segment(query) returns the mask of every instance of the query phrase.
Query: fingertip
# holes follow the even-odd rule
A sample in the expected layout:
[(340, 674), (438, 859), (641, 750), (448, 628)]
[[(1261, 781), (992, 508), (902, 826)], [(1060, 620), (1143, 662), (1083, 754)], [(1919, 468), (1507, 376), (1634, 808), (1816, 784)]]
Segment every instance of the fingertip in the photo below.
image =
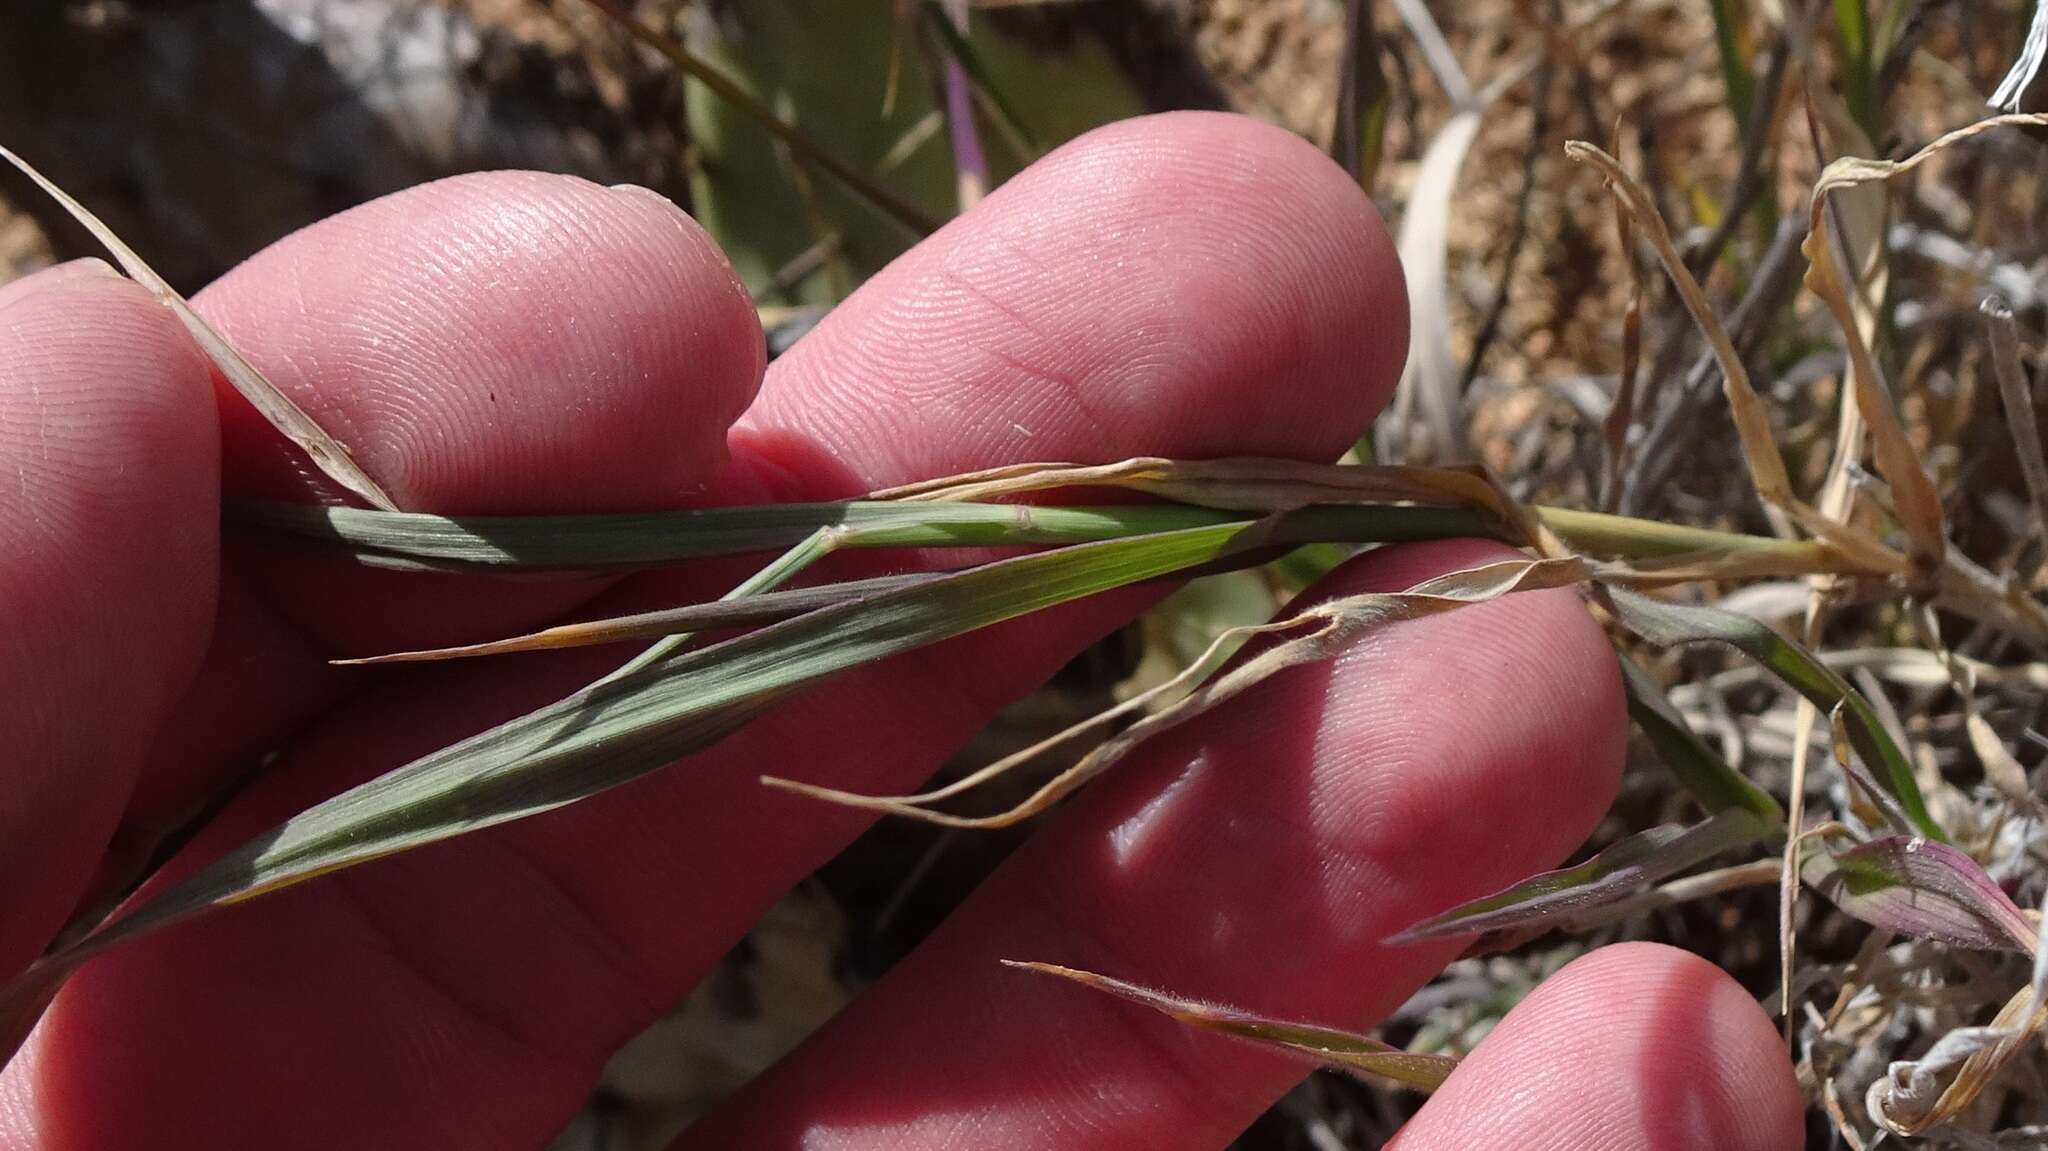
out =
[(1357, 391), (1346, 397), (1368, 423), (1388, 401), (1406, 358), (1409, 334), (1408, 305), (1399, 254), (1376, 206), (1352, 177), (1306, 139), (1274, 124), (1241, 115), (1203, 111), (1183, 111), (1112, 125), (1083, 140), (1095, 150), (1093, 160), (1113, 174), (1119, 169), (1169, 195), (1237, 224), (1239, 243), (1266, 248), (1290, 264), (1297, 280), (1293, 297), (1282, 302), (1299, 312), (1308, 345), (1306, 363), (1334, 377), (1348, 372)]
[(80, 278), (121, 278), (121, 274), (103, 260), (95, 257), (84, 257), (56, 264), (16, 279), (0, 283), (0, 309), (4, 309), (17, 299), (58, 287)]
[[(1579, 846), (1608, 809), (1618, 788), (1625, 760), (1627, 720), (1618, 666), (1606, 638), (1573, 588), (1523, 591), (1371, 634), (1338, 660), (1340, 668), (1361, 660), (1378, 667), (1414, 667), (1410, 691), (1435, 691), (1448, 702), (1428, 709), (1417, 707), (1412, 693), (1365, 688), (1333, 696), (1327, 723), (1357, 745), (1332, 749), (1333, 759), (1366, 769), (1330, 774), (1328, 808), (1354, 821), (1331, 834), (1361, 846), (1391, 876), (1400, 876), (1405, 900), (1431, 912), (1524, 877), (1500, 871), (1502, 860), (1558, 860)], [(1490, 540), (1446, 539), (1383, 547), (1345, 565), (1303, 596), (1303, 602), (1362, 592), (1396, 592), (1447, 573), (1520, 557), (1522, 553)], [(1463, 860), (1465, 865), (1431, 868), (1418, 875), (1408, 862), (1420, 858)], [(1406, 749), (1394, 771), (1387, 768), (1392, 747)]]
[(876, 277), (777, 363), (758, 405), (742, 424), (743, 443), (787, 471), (803, 471), (776, 454), (791, 436), (855, 467), (858, 482), (876, 486), (1027, 459), (1108, 460), (1146, 453), (1196, 457), (1255, 454), (1330, 460), (1354, 443), (1390, 394), (1405, 355), (1407, 305), (1397, 257), (1370, 201), (1346, 175), (1300, 138), (1243, 116), (1172, 112), (1097, 128), (1055, 151)]
[[(752, 399), (766, 357), (753, 307), (713, 240), (674, 204), (644, 189), (609, 189), (574, 177), (530, 172), (490, 172), (457, 176), (397, 193), (322, 221), (257, 254), (200, 295), (196, 303), (276, 384), (351, 445), (361, 463), (408, 508), (445, 512), (537, 512), (666, 506), (707, 485), (724, 460), (726, 429)], [(309, 479), (302, 460), (234, 396), (225, 396), (229, 489), (270, 498), (306, 498)]]
[(1566, 966), (1517, 1006), (1460, 1067), (1393, 1144), (1400, 1151), (1514, 1144), (1538, 1151), (1576, 1151), (1589, 1147), (1639, 1147), (1657, 1151), (1775, 1151), (1802, 1145), (1804, 1106), (1790, 1060), (1776, 1029), (1751, 997), (1720, 969), (1692, 954), (1657, 943), (1626, 943), (1600, 949)]
[[(1246, 299), (1244, 284), (1216, 283), (1218, 314), (1262, 306), (1283, 338), (1273, 342), (1300, 359), (1300, 379), (1313, 385), (1342, 381), (1350, 390), (1304, 407), (1361, 421), (1340, 429), (1347, 448), (1389, 398), (1407, 356), (1408, 306), (1399, 256), (1378, 210), (1356, 181), (1307, 140), (1279, 126), (1243, 115), (1204, 111), (1180, 111), (1113, 123), (1079, 138), (1056, 154), (1071, 167), (1042, 179), (1092, 183), (1114, 197), (1121, 188), (1136, 189), (1149, 210), (1217, 224), (1214, 240), (1239, 253), (1258, 252), (1273, 266), (1272, 276), (1249, 283), (1272, 294), (1266, 300)], [(1276, 371), (1273, 382), (1284, 386), (1291, 381)]]

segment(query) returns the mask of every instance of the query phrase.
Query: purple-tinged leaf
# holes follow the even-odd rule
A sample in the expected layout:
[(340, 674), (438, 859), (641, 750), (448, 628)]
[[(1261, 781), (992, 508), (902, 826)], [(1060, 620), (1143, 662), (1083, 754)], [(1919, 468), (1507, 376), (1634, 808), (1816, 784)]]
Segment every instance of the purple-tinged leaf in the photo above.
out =
[(1146, 1007), (1194, 1028), (1241, 1038), (1339, 1070), (1374, 1079), (1389, 1080), (1427, 1093), (1440, 1086), (1457, 1064), (1454, 1057), (1408, 1052), (1362, 1034), (1305, 1023), (1273, 1019), (1235, 1008), (1185, 999), (1094, 973), (1053, 964), (1004, 960), (1006, 966), (1056, 976)]
[(1771, 833), (1771, 826), (1746, 808), (1729, 808), (1690, 828), (1668, 823), (1628, 837), (1576, 866), (1532, 876), (1500, 892), (1467, 903), (1426, 920), (1386, 940), (1398, 944), (1436, 938), (1555, 923), (1635, 893), (1660, 880), (1735, 847), (1759, 841)]
[(1911, 937), (1930, 939), (1968, 948), (2035, 953), (2038, 933), (2018, 907), (1969, 855), (1950, 845), (1914, 837), (1891, 836), (1837, 851), (1816, 852), (1801, 870), (1806, 882), (1855, 919)]

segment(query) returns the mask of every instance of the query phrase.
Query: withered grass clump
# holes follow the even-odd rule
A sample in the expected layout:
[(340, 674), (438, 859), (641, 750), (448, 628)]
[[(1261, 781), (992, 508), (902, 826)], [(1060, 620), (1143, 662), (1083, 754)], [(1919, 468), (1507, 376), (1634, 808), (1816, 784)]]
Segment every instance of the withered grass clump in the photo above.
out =
[[(1527, 553), (1389, 593), (1339, 598), (1272, 622), (1220, 627), (1174, 668), (1108, 710), (921, 795), (868, 797), (780, 778), (762, 782), (829, 802), (962, 828), (1004, 826), (1046, 810), (1143, 742), (1292, 665), (1331, 658), (1372, 628), (1537, 588), (1576, 587), (1616, 640), (1633, 720), (1684, 801), (1581, 861), (1413, 925), (1396, 940), (1469, 936), (1478, 955), (1557, 931), (1592, 936), (1756, 886), (1778, 887), (1776, 1002), (1812, 1100), (1858, 1149), (1884, 1131), (1986, 1146), (2000, 1124), (2048, 1124), (2048, 1097), (2011, 1098), (2011, 1083), (2041, 1081), (2048, 973), (2040, 926), (2044, 798), (2010, 737), (2048, 694), (2048, 613), (2039, 594), (2048, 541), (2048, 475), (2022, 340), (2011, 308), (1991, 299), (1961, 342), (1986, 349), (1967, 364), (2003, 407), (2020, 483), (2003, 552), (1969, 555), (1955, 528), (1958, 470), (1903, 375), (1924, 378), (1958, 343), (1911, 345), (1892, 263), (1890, 184), (1941, 165), (1989, 133), (2048, 128), (2048, 115), (2014, 113), (1967, 121), (1893, 162), (1852, 154), (1819, 165), (1802, 214), (1769, 212), (1773, 131), (1802, 130), (1870, 152), (1894, 130), (1883, 119), (1884, 27), (1843, 28), (1843, 96), (1804, 106), (1784, 97), (1789, 73), (1810, 70), (1811, 30), (1783, 29), (1766, 62), (1729, 5), (1717, 5), (1724, 89), (1743, 139), (1739, 192), (1703, 236), (1674, 232), (1655, 193), (1610, 151), (1574, 140), (1564, 153), (1606, 183), (1629, 270), (1618, 382), (1592, 437), (1594, 509), (1538, 501), (1483, 467), (1419, 462), (1322, 466), (1258, 459), (1025, 465), (942, 479), (837, 503), (604, 516), (444, 517), (399, 510), (335, 440), (268, 382), (84, 208), (5, 151), (175, 312), (235, 386), (367, 508), (252, 506), (230, 509), (232, 526), (405, 571), (564, 571), (665, 565), (709, 556), (780, 553), (722, 599), (454, 648), (393, 653), (356, 663), (472, 658), (583, 644), (650, 642), (640, 657), (576, 693), (319, 803), (186, 878), (105, 918), (87, 917), (0, 995), (0, 1030), (11, 1053), (78, 965), (148, 931), (360, 863), (578, 801), (710, 746), (792, 692), (837, 672), (1117, 587), (1192, 576), (1225, 578), (1304, 548), (1488, 535)], [(1547, 64), (1528, 58), (1477, 90), (1434, 48), (1426, 55), (1454, 110), (1421, 159), (1401, 236), (1417, 312), (1417, 355), (1377, 444), (1386, 459), (1455, 459), (1469, 375), (1450, 361), (1446, 260), (1449, 197), (1490, 102)], [(1021, 957), (1019, 966), (1080, 982), (1199, 1026), (1269, 1043), (1334, 1067), (1425, 1091), (1441, 1082), (1461, 1044), (1453, 1029), (1424, 1027), (1410, 1047), (1215, 1005)], [(1749, 302), (1725, 316), (1707, 288), (1748, 221), (1818, 302), (1806, 325), (1840, 350), (1829, 401), (1788, 417), (1781, 393), (1752, 379), (1765, 325)], [(1669, 443), (1671, 421), (1706, 411), (1717, 383), (1756, 507), (1734, 517), (1769, 534), (1614, 513), (1656, 505), (1640, 462)], [(992, 547), (1022, 552), (935, 573), (784, 586), (841, 549)], [(645, 25), (633, 33), (760, 118), (806, 159), (912, 229), (928, 222)], [(1384, 77), (1353, 68), (1347, 155), (1368, 184), (1384, 141)], [(1804, 959), (1800, 929), (1816, 916), (1808, 892), (1870, 929), (1845, 963)], [(1021, 801), (990, 811), (991, 783), (1076, 750)], [(1637, 386), (1647, 364), (1679, 369), (1698, 360), (1685, 385)], [(1740, 654), (1737, 666), (1666, 655), (1704, 643)], [(1270, 641), (1249, 661), (1228, 660), (1253, 635)], [(1846, 644), (1835, 623), (1851, 610), (1862, 623)], [(1753, 289), (1788, 272), (1747, 268)]]

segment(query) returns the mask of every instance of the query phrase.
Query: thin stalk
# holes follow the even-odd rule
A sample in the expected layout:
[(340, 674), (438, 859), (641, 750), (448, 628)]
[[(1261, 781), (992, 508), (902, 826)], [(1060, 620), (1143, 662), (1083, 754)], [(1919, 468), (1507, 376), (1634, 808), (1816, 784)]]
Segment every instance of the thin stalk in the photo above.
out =
[[(722, 596), (719, 602), (727, 602), (771, 592), (833, 551), (833, 534), (829, 528), (820, 528)], [(602, 683), (635, 673), (680, 651), (695, 636), (694, 630), (663, 635), (637, 656), (597, 682)]]
[[(1081, 543), (1250, 520), (1251, 513), (1180, 504), (1043, 506), (1012, 504), (856, 500), (836, 503), (792, 504), (611, 515), (515, 517), (454, 517), (302, 505), (238, 505), (229, 514), (233, 525), (343, 547), (366, 558), (473, 568), (548, 568), (562, 570), (648, 566), (802, 545), (838, 549), (979, 547)], [(1642, 560), (1692, 555), (1770, 559), (1795, 569), (1869, 575), (1852, 558), (1824, 541), (1777, 539), (1568, 508), (1536, 507), (1535, 515), (1571, 547), (1597, 556)], [(1378, 543), (1478, 535), (1518, 543), (1506, 524), (1478, 509), (1405, 504), (1315, 504), (1277, 515), (1270, 522), (1269, 544)], [(800, 566), (744, 594), (777, 586)]]

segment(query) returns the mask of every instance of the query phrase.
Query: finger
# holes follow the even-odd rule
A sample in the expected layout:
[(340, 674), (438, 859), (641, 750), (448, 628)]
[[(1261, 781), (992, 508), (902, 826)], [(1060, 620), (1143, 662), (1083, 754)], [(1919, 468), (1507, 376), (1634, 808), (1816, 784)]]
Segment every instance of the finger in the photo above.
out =
[[(724, 458), (724, 432), (757, 387), (764, 351), (751, 306), (709, 237), (671, 204), (642, 189), (608, 190), (571, 177), (494, 172), (451, 179), (390, 196), (306, 229), (256, 256), (200, 296), (196, 303), (275, 383), (353, 447), (360, 461), (408, 509), (465, 513), (623, 510), (680, 504), (710, 483)], [(243, 543), (231, 547), (221, 626), (198, 679), (148, 768), (121, 845), (145, 855), (156, 837), (344, 692), (373, 677), (340, 675), (325, 665), (328, 656), (522, 631), (597, 593), (598, 582), (395, 576), (289, 548)], [(220, 393), (229, 497), (302, 500), (335, 497), (298, 452), (224, 385)]]
[(64, 284), (119, 275), (103, 260), (92, 258), (72, 259), (43, 269), (35, 273), (0, 283), (0, 308), (5, 308), (18, 297), (45, 292)]
[[(708, 235), (673, 205), (645, 189), (608, 190), (574, 178), (534, 173), (488, 173), (445, 180), (380, 199), (307, 228), (255, 257), (203, 293), (196, 303), (284, 391), (349, 443), (359, 462), (406, 508), (453, 514), (619, 510), (672, 506), (706, 487), (723, 461), (726, 429), (754, 397), (765, 353), (751, 304)], [(400, 577), (296, 555), (262, 570), (266, 596), (314, 636), (344, 648), (501, 627), (562, 609), (589, 596), (588, 586)], [(222, 393), (225, 481), (230, 497), (308, 500), (335, 496), (306, 460), (234, 393)]]
[(1269, 454), (1329, 460), (1348, 448), (1388, 397), (1406, 354), (1406, 298), (1390, 242), (1356, 186), (1299, 140), (1237, 117), (1184, 113), (1128, 122), (1095, 132), (999, 189), (989, 208), (966, 215), (881, 273), (779, 362), (733, 437), (740, 464), (768, 463), (782, 490), (820, 499), (1008, 462), (1061, 459), (1108, 461), (1170, 445), (1181, 455)]
[(1608, 947), (1575, 961), (1541, 985), (1490, 1034), (1390, 1145), (1390, 1151), (1429, 1151), (1510, 1145), (1534, 1151), (1586, 1151), (1597, 1148), (1639, 1148), (1645, 1151), (1779, 1151), (1804, 1145), (1803, 1102), (1784, 1044), (1754, 1000), (1712, 963), (1673, 948), (1639, 942)]
[(0, 890), (7, 891), (7, 914), (0, 918), (0, 971), (10, 972), (42, 948), (76, 901), (134, 781), (147, 743), (196, 666), (213, 611), (217, 548), (217, 442), (207, 365), (171, 315), (146, 293), (94, 260), (61, 266), (11, 284), (0, 295), (0, 475), (7, 476), (8, 496), (0, 502), (0, 616), (9, 622), (0, 650), (0, 727), (10, 739), (6, 773), (0, 780)]
[[(612, 1049), (697, 982), (768, 903), (855, 835), (866, 820), (762, 791), (756, 777), (769, 765), (856, 787), (899, 788), (927, 773), (1001, 703), (1041, 679), (1135, 604), (1130, 600), (1040, 619), (835, 679), (678, 768), (567, 810), (347, 873), (168, 933), (97, 963), (82, 974), (4, 1081), (11, 1113), (100, 1145), (174, 1125), (198, 1145), (264, 1128), (192, 1083), (227, 1075), (292, 1114), (332, 1116), (323, 1131), (354, 1144), (527, 1142), (568, 1118)], [(983, 430), (1023, 425), (966, 466), (1020, 459), (1248, 451), (1331, 454), (1357, 434), (1391, 383), (1374, 337), (1399, 289), (1390, 247), (1356, 186), (1302, 141), (1238, 118), (1170, 117), (1108, 129), (1060, 152), (938, 236), (935, 251), (863, 290), (924, 298), (920, 309), (849, 302), (849, 317), (814, 336), (792, 370), (870, 380), (872, 420), (891, 435), (839, 441), (803, 422), (795, 383), (769, 382), (788, 417), (754, 416), (735, 438), (735, 490), (842, 494), (947, 467), (949, 446)], [(314, 798), (577, 686), (603, 665), (599, 655), (415, 672), (353, 703), (296, 744), (193, 854), (217, 851)], [(1000, 326), (1032, 320), (1005, 294), (963, 289), (950, 269), (981, 263), (972, 249), (1058, 235), (1068, 225), (1098, 242), (1069, 268), (1071, 292), (1027, 285), (1064, 363), (1100, 368), (1051, 377), (1017, 357), (1035, 343)], [(963, 366), (948, 400), (893, 382), (937, 379), (907, 349), (952, 358), (957, 342), (977, 338), (1004, 354)], [(1200, 326), (1207, 354), (1182, 358), (1163, 349), (1118, 367), (1132, 334)], [(1148, 268), (1150, 313), (1116, 312), (1128, 285), (1095, 266)], [(1106, 390), (1151, 397), (1113, 428), (1094, 425)], [(181, 1061), (151, 1058), (151, 1036), (177, 1036)], [(120, 1054), (90, 1040), (116, 1031), (135, 1038)], [(1086, 327), (1072, 317), (1115, 313), (1119, 327)], [(1163, 194), (1189, 185), (1211, 189), (1209, 197)], [(1229, 336), (1242, 323), (1268, 336)]]
[[(1151, 746), (1024, 847), (920, 949), (799, 1051), (689, 1133), (684, 1146), (777, 1145), (843, 1149), (990, 1146), (1220, 1148), (1305, 1073), (1302, 1064), (1235, 1041), (1198, 1033), (1095, 992), (999, 966), (1002, 958), (1051, 961), (1285, 1018), (1369, 1026), (1432, 976), (1460, 945), (1394, 946), (1382, 940), (1432, 913), (1554, 863), (1579, 843), (1607, 807), (1619, 778), (1625, 722), (1613, 656), (1574, 593), (1534, 592), (1379, 631), (1331, 665), (1293, 668)], [(1500, 546), (1454, 541), (1380, 551), (1338, 573), (1312, 596), (1401, 589), (1431, 575), (1500, 557)]]

